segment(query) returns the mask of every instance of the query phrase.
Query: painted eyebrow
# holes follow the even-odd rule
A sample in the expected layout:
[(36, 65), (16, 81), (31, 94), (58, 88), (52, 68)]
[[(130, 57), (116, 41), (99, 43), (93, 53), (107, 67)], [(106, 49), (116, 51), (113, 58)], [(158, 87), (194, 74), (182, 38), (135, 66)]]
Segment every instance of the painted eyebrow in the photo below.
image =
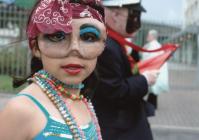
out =
[(89, 32), (93, 32), (99, 37), (101, 32), (100, 31), (96, 26), (88, 24), (85, 24), (81, 26), (80, 29), (80, 35), (84, 34), (85, 33), (91, 31)]

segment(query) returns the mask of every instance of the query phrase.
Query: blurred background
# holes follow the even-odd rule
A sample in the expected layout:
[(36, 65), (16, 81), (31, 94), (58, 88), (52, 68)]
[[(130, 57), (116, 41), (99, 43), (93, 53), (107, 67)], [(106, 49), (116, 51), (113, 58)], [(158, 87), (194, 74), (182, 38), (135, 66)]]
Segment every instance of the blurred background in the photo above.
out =
[[(147, 32), (152, 29), (158, 30), (159, 34), (158, 41), (163, 44), (166, 43), (176, 43), (180, 45), (180, 47), (173, 55), (169, 62), (169, 81), (170, 89), (168, 93), (159, 95), (158, 100), (158, 108), (155, 117), (149, 117), (155, 140), (196, 140), (199, 136), (199, 14), (199, 0), (142, 0), (143, 5), (148, 12), (142, 14), (142, 27), (135, 36), (134, 42), (142, 47), (146, 42)], [(28, 44), (25, 31), (28, 14), (31, 8), (36, 0), (0, 0), (0, 109), (4, 105), (6, 101), (21, 89), (12, 89), (12, 76), (22, 77), (27, 76), (30, 72), (30, 57), (31, 53), (28, 49)]]

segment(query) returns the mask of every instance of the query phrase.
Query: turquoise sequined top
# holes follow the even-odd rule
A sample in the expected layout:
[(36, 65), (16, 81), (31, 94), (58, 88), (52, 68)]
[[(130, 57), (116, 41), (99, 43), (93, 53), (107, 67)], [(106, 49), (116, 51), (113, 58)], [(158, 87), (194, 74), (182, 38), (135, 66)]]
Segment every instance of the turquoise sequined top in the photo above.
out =
[[(71, 134), (70, 130), (64, 121), (57, 119), (51, 116), (45, 108), (40, 104), (38, 100), (36, 100), (33, 96), (26, 94), (18, 94), (18, 96), (25, 96), (27, 97), (37, 105), (39, 109), (43, 112), (47, 119), (47, 123), (45, 127), (33, 140), (73, 140), (72, 134)], [(97, 135), (97, 134), (94, 123), (92, 122), (89, 123), (89, 124), (85, 126), (81, 126), (81, 128), (84, 133), (86, 137), (86, 140), (98, 140)]]

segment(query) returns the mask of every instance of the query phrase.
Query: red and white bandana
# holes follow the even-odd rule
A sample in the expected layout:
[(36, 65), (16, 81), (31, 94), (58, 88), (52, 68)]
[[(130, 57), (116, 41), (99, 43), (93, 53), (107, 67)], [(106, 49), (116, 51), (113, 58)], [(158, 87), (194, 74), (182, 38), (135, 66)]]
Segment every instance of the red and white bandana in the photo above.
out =
[(102, 16), (98, 11), (94, 9), (87, 5), (101, 5), (101, 1), (99, 0), (76, 0), (79, 2), (77, 3), (70, 3), (70, 0), (40, 0), (32, 14), (27, 28), (27, 33), (29, 40), (34, 39), (40, 33), (50, 34), (59, 31), (64, 31), (65, 33), (69, 33), (73, 30), (71, 25), (72, 19), (82, 18), (86, 18), (87, 17), (96, 19), (104, 24), (104, 20)]

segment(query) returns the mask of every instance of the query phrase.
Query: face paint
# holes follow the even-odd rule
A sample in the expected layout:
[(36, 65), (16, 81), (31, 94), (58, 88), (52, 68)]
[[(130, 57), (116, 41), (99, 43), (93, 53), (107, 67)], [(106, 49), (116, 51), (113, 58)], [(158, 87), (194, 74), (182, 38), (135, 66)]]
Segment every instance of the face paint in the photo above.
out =
[[(75, 20), (72, 22), (73, 30), (71, 33), (67, 34), (61, 31), (51, 34), (43, 34), (39, 35), (38, 40), (38, 45), (41, 52), (42, 53), (47, 56), (53, 58), (62, 58), (67, 57), (71, 54), (73, 54), (72, 52), (76, 51), (77, 57), (80, 57), (86, 59), (92, 59), (96, 58), (101, 54), (104, 49), (104, 44), (106, 36), (105, 27), (102, 23), (94, 19), (73, 19)], [(88, 24), (91, 23), (86, 20), (92, 21), (92, 24)], [(83, 25), (82, 22), (86, 22)], [(93, 23), (98, 23), (96, 24)]]
[(80, 38), (85, 41), (87, 42), (91, 42), (91, 43), (99, 40), (100, 36), (100, 32), (96, 27), (88, 25), (84, 25), (86, 26), (82, 26), (80, 29)]
[(84, 25), (86, 26), (82, 26), (80, 29), (80, 35), (81, 39), (86, 41), (89, 42), (93, 42), (99, 40), (100, 36), (100, 32), (96, 27), (88, 25)]
[(141, 20), (140, 22), (141, 12), (136, 10), (130, 9), (129, 10), (128, 17), (127, 21), (126, 30), (127, 33), (131, 34), (138, 30), (141, 26)]

